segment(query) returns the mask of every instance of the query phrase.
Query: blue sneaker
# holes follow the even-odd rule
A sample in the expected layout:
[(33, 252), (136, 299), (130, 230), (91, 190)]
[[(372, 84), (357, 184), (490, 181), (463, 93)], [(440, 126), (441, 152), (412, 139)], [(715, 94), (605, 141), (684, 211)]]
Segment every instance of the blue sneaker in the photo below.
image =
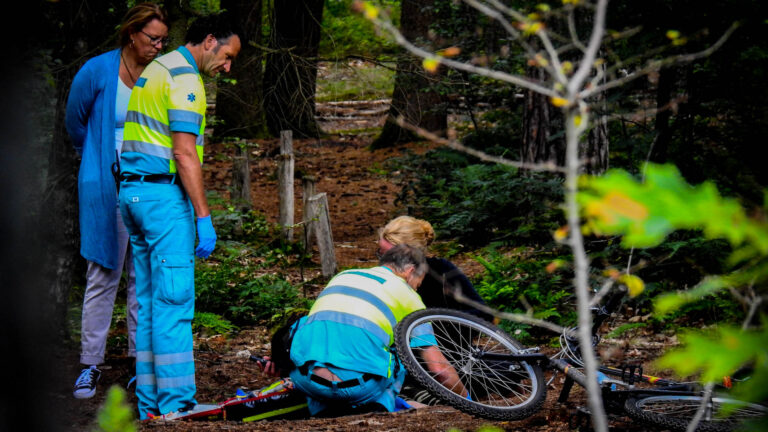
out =
[(85, 399), (93, 397), (96, 392), (96, 386), (101, 376), (101, 372), (95, 365), (82, 370), (76, 382), (73, 394), (76, 399)]

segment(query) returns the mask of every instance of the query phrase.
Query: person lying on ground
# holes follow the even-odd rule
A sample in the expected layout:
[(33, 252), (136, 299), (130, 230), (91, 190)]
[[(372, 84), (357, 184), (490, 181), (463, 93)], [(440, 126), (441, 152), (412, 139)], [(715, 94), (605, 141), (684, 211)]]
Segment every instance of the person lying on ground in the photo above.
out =
[[(278, 363), (269, 359), (261, 366), (264, 371), (273, 375), (288, 372), (296, 388), (306, 394), (310, 414), (326, 416), (375, 411), (397, 411), (396, 399), (406, 375), (394, 349), (394, 328), (399, 321), (412, 312), (426, 308), (416, 292), (428, 268), (423, 253), (419, 247), (402, 244), (391, 248), (381, 258), (377, 267), (344, 271), (335, 276), (321, 293), (308, 314), (290, 326), (291, 337), (287, 343), (289, 355), (287, 360), (278, 347), (272, 346), (273, 354), (284, 358)], [(466, 397), (467, 393), (456, 372), (449, 364), (435, 344), (423, 349), (423, 355), (435, 377), (447, 387)]]

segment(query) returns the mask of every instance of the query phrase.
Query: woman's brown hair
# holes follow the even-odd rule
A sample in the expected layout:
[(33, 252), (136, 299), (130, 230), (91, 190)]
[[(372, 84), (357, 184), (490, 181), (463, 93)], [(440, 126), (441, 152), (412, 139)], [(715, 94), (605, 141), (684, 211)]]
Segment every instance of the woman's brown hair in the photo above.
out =
[(150, 22), (156, 18), (170, 29), (170, 25), (167, 13), (157, 4), (147, 2), (138, 4), (129, 10), (125, 15), (122, 21), (119, 32), (120, 42), (121, 47), (128, 46), (131, 42), (131, 35), (139, 32)]

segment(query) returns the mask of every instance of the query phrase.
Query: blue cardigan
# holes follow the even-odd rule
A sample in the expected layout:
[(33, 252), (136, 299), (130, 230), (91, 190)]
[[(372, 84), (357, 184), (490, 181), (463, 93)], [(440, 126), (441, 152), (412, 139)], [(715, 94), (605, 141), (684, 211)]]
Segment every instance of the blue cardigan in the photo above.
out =
[(82, 156), (78, 177), (79, 213), (81, 244), (80, 254), (86, 259), (113, 270), (117, 267), (118, 254), (116, 212), (117, 198), (115, 183), (111, 168), (115, 160), (115, 111), (117, 84), (120, 61), (120, 50), (116, 49), (89, 59), (77, 73), (71, 86), (67, 104), (66, 117), (66, 127), (76, 151)]

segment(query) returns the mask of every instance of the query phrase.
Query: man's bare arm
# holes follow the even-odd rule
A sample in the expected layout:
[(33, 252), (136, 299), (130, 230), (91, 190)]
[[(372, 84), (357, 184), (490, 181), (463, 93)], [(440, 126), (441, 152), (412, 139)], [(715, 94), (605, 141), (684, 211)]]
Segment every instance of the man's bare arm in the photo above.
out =
[(205, 190), (203, 182), (202, 169), (196, 148), (196, 136), (192, 134), (183, 132), (173, 132), (172, 136), (173, 154), (175, 159), (177, 171), (180, 177), (185, 190), (190, 199), (197, 217), (199, 218), (208, 216), (210, 212), (205, 194)]
[(422, 350), (421, 354), (426, 363), (429, 370), (434, 376), (436, 380), (442, 384), (443, 386), (464, 397), (467, 397), (467, 392), (456, 371), (436, 346), (432, 345)]

